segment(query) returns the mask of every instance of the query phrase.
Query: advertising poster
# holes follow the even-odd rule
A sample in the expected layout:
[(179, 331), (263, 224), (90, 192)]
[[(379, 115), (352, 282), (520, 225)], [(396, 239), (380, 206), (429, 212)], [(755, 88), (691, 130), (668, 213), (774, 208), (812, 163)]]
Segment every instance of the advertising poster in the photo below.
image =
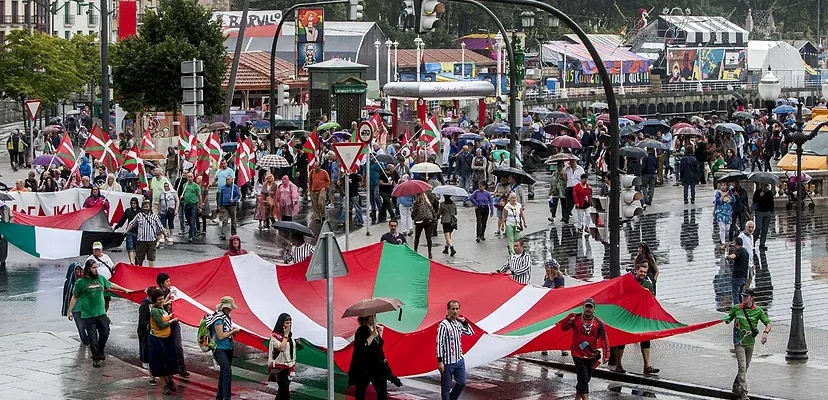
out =
[(745, 73), (746, 69), (746, 50), (742, 49), (736, 50), (725, 50), (724, 65), (721, 75), (721, 79), (728, 80), (742, 80), (746, 79)]
[(714, 48), (710, 49), (706, 48), (699, 51), (699, 65), (700, 75), (702, 80), (719, 80), (721, 74), (724, 57), (725, 49), (721, 48)]
[(322, 8), (301, 8), (297, 10), (296, 19), (296, 65), (297, 67), (296, 76), (308, 76), (308, 71), (307, 66), (322, 62), (324, 51), (324, 13)]
[(697, 61), (697, 49), (669, 49), (668, 52), (669, 82), (674, 83), (698, 80)]

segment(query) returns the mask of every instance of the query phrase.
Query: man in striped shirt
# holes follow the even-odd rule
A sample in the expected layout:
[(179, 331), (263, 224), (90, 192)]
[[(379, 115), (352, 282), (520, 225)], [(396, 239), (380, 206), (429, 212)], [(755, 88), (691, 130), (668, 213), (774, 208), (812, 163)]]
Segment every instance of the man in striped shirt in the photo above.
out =
[[(474, 332), (468, 321), (459, 315), (460, 306), (458, 300), (452, 300), (447, 303), (447, 317), (438, 325), (437, 340), (437, 351), (438, 369), (441, 374), (441, 400), (458, 400), (466, 382), (466, 374), (461, 341), (462, 335), (473, 336)], [(455, 384), (452, 388), (452, 379), (454, 379)]]
[(156, 249), (158, 236), (163, 232), (163, 228), (157, 215), (151, 212), (151, 204), (148, 200), (144, 200), (142, 204), (142, 212), (137, 215), (127, 227), (127, 231), (137, 227), (136, 244), (136, 265), (141, 266), (145, 258), (148, 259), (150, 267), (154, 267), (154, 263), (156, 256)]
[(522, 240), (514, 243), (514, 249), (515, 253), (511, 255), (509, 259), (498, 272), (511, 275), (512, 279), (521, 284), (525, 285), (530, 283), (531, 275), (531, 257), (526, 250), (527, 244)]
[(285, 250), (284, 257), (284, 264), (293, 264), (301, 262), (310, 257), (311, 257), (315, 249), (313, 245), (306, 243), (304, 238), (299, 232), (294, 232), (291, 237), (291, 246)]

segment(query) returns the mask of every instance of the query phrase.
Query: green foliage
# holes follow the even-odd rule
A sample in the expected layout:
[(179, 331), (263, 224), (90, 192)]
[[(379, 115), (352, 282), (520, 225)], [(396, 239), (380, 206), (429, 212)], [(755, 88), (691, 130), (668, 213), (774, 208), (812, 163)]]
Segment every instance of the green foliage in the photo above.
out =
[(70, 44), (74, 47), (76, 54), (74, 60), (78, 71), (85, 82), (94, 82), (96, 86), (100, 87), (102, 76), (101, 72), (100, 51), (100, 44), (96, 35), (78, 34), (69, 39)]
[(111, 61), (113, 72), (113, 83), (116, 99), (124, 110), (134, 113), (150, 110), (176, 111), (182, 99), (180, 62), (196, 59), (202, 60), (204, 65), (204, 102), (206, 115), (219, 114), (223, 112), (225, 93), (221, 86), (227, 67), (225, 60), (224, 40), (219, 23), (212, 21), (212, 13), (194, 0), (164, 0), (156, 11), (150, 10), (144, 14), (143, 23), (137, 35), (121, 42), (112, 48)]
[(31, 34), (25, 29), (11, 31), (6, 37), (6, 42), (0, 50), (0, 71), (3, 71), (0, 78), (0, 92), (13, 99), (38, 98), (49, 104), (56, 104), (60, 100), (68, 99), (71, 93), (81, 90), (87, 81), (87, 76), (82, 69), (85, 63), (78, 61), (80, 57), (77, 49), (71, 42), (61, 38), (53, 37), (40, 33)]

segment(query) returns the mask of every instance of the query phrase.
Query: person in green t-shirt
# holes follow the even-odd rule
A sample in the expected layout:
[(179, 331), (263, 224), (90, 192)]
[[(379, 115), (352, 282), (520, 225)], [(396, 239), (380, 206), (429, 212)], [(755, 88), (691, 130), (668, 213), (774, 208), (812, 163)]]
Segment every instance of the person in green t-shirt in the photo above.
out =
[(201, 187), (195, 182), (193, 173), (190, 172), (186, 174), (186, 181), (183, 186), (181, 200), (184, 205), (184, 212), (189, 228), (189, 233), (188, 242), (192, 243), (196, 233), (198, 215), (198, 211), (201, 205), (202, 200), (201, 195)]
[[(648, 262), (644, 261), (636, 265), (634, 270), (629, 274), (632, 274), (640, 285), (654, 295), (654, 286), (648, 274), (650, 268)], [(655, 375), (659, 373), (660, 369), (654, 367), (650, 364), (651, 344), (649, 340), (640, 343), (641, 351), (644, 365), (643, 372), (646, 375)], [(615, 351), (616, 359), (616, 367), (614, 372), (621, 373), (627, 373), (622, 364), (625, 347), (626, 346), (622, 345), (611, 348)]]
[(765, 327), (761, 335), (761, 344), (765, 344), (771, 329), (771, 323), (764, 310), (754, 303), (754, 289), (748, 288), (742, 291), (742, 303), (733, 306), (729, 312), (723, 319), (726, 324), (735, 320), (733, 332), (733, 339), (738, 368), (738, 372), (733, 384), (732, 392), (736, 398), (743, 400), (748, 398), (747, 393), (746, 373), (751, 361), (756, 337), (759, 333), (758, 324), (760, 320)]
[[(77, 303), (83, 327), (86, 332), (93, 361), (93, 367), (100, 367), (100, 361), (105, 359), (104, 349), (109, 335), (109, 320), (106, 314), (104, 295), (106, 291), (116, 290), (129, 294), (135, 292), (108, 281), (105, 277), (98, 274), (97, 269), (97, 261), (89, 258), (84, 265), (84, 276), (75, 283), (72, 300), (71, 298), (68, 309), (72, 311)], [(68, 319), (73, 321), (73, 315), (69, 312)]]

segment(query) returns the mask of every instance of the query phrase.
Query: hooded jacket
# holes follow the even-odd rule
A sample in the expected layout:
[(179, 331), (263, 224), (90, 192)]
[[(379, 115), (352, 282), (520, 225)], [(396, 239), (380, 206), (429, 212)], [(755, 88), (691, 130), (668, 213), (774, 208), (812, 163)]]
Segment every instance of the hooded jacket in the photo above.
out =
[(86, 156), (82, 156), (80, 161), (81, 161), (79, 168), (79, 173), (80, 171), (81, 176), (86, 176), (90, 178), (91, 180), (92, 176), (92, 167), (89, 163), (88, 159)]
[[(229, 239), (228, 244), (228, 248), (224, 255), (230, 256), (234, 256), (247, 254), (246, 250), (242, 249), (240, 237), (237, 235), (232, 235)], [(235, 249), (233, 246), (233, 240), (239, 240), (239, 245)]]

